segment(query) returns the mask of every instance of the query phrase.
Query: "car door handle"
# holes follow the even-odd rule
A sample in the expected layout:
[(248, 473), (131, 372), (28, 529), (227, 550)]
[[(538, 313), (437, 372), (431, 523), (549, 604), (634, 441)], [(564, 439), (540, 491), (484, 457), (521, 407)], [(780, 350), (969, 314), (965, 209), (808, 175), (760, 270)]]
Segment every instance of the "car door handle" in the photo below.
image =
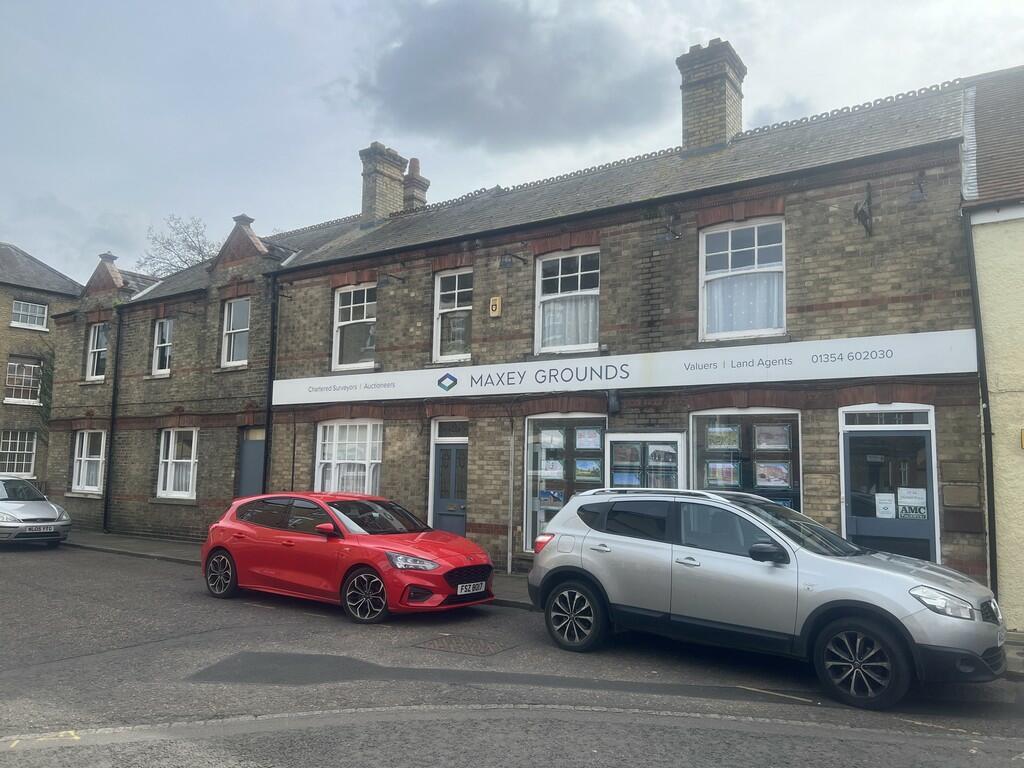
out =
[(700, 567), (700, 562), (692, 557), (686, 557), (684, 558), (679, 558), (675, 559), (675, 563), (685, 566), (690, 567)]
[(294, 541), (290, 540), (284, 540), (281, 542), (282, 546), (288, 547), (292, 547), (295, 545)]
[(602, 543), (595, 546), (591, 546), (590, 549), (597, 552), (609, 552), (612, 550), (606, 544)]

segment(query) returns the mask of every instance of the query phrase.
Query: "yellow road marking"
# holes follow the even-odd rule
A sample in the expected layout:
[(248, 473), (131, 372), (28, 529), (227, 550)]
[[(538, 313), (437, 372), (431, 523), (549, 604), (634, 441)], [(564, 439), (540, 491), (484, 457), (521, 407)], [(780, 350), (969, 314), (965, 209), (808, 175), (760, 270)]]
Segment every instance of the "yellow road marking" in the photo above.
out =
[(50, 736), (42, 736), (35, 739), (37, 741), (42, 741), (61, 740), (68, 739), (77, 741), (80, 740), (80, 736), (73, 730), (59, 731), (56, 735)]
[(790, 695), (767, 690), (752, 687), (742, 686), (734, 686), (740, 689), (746, 690), (763, 694), (770, 695), (812, 704), (815, 703), (814, 700)]
[(262, 608), (272, 610), (275, 608), (273, 606), (252, 602), (245, 602), (244, 605)]
[(9, 749), (14, 749), (20, 741), (20, 739), (15, 739), (9, 743)]

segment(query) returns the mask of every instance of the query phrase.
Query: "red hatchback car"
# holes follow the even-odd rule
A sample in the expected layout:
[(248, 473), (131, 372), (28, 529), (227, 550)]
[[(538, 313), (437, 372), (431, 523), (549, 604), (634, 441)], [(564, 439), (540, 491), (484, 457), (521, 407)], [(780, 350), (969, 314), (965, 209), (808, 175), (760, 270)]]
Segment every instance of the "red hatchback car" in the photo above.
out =
[(487, 552), (463, 537), (430, 528), (397, 503), (381, 497), (344, 493), (281, 493), (238, 499), (210, 529), (202, 550), (203, 575), (211, 595), (227, 599), (243, 588), (341, 604), (349, 617), (360, 624), (383, 621), (390, 613), (440, 611), (492, 601), (491, 580), (493, 569)]

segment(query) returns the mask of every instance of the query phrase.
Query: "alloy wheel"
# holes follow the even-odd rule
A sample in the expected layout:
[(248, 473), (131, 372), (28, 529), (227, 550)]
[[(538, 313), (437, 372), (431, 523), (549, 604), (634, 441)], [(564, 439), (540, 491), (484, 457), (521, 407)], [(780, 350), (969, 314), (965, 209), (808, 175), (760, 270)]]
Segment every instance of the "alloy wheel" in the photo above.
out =
[(829, 641), (825, 648), (824, 664), (833, 685), (854, 698), (876, 698), (890, 686), (893, 672), (891, 659), (882, 644), (876, 638), (859, 631), (850, 630), (837, 633)]
[(346, 591), (346, 603), (349, 610), (355, 617), (361, 620), (372, 620), (381, 614), (386, 607), (385, 587), (381, 579), (373, 573), (360, 573), (352, 579)]
[(573, 589), (566, 589), (556, 596), (551, 608), (551, 623), (554, 630), (566, 643), (577, 644), (586, 640), (594, 629), (594, 611), (592, 605), (585, 595)]
[(222, 553), (219, 553), (212, 556), (207, 564), (206, 579), (210, 591), (216, 595), (221, 595), (227, 592), (230, 588), (232, 580), (232, 564), (228, 556)]

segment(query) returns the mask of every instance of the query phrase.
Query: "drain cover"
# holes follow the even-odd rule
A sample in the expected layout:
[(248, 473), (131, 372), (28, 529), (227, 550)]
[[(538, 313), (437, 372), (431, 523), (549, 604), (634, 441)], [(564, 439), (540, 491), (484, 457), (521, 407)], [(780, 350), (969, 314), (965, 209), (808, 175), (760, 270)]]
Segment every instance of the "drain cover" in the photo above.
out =
[(479, 638), (451, 635), (438, 637), (417, 645), (420, 648), (474, 656), (488, 656), (496, 654), (514, 646), (497, 643)]

